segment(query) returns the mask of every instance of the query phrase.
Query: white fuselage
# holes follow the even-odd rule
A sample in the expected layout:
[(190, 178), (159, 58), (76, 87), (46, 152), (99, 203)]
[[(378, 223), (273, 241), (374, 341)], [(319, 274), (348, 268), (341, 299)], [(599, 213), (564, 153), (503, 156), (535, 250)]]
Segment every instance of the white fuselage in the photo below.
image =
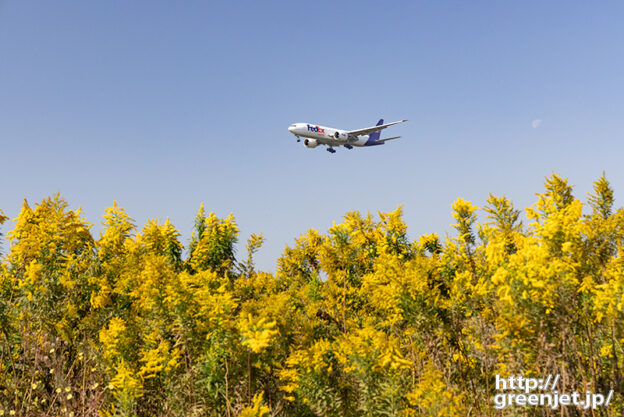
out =
[(298, 137), (313, 139), (319, 144), (334, 146), (344, 145), (346, 144), (354, 146), (364, 146), (369, 139), (369, 135), (355, 136), (350, 136), (346, 130), (338, 129), (306, 123), (296, 123), (291, 125), (288, 129), (291, 133)]

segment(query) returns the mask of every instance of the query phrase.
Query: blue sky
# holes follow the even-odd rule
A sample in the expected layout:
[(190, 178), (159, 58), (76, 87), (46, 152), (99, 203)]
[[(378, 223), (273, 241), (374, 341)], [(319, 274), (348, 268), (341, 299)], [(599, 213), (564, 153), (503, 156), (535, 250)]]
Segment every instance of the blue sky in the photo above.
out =
[[(97, 234), (104, 209), (116, 200), (141, 227), (148, 218), (171, 219), (181, 232), (186, 245), (200, 202), (220, 216), (235, 213), (243, 241), (252, 233), (262, 232), (267, 240), (256, 259), (261, 269), (272, 270), (285, 245), (310, 227), (325, 231), (347, 211), (390, 211), (402, 203), (412, 239), (424, 233), (452, 233), (451, 203), (460, 196), (481, 207), (490, 192), (509, 196), (520, 209), (533, 203), (546, 175), (558, 171), (573, 183), (581, 200), (604, 169), (618, 196), (624, 192), (623, 136), (624, 82), (624, 2), (539, 1), (339, 2), (184, 2), (140, 1), (79, 2), (63, 1), (0, 1), (0, 159), (2, 166), (0, 206), (9, 217), (17, 216), (23, 197), (33, 204), (59, 190), (72, 208), (81, 207)], [(404, 137), (383, 146), (328, 154), (323, 148), (305, 149), (286, 129), (293, 122), (310, 122), (346, 129), (367, 127), (383, 117), (387, 122), (407, 118), (409, 122), (383, 132)]]

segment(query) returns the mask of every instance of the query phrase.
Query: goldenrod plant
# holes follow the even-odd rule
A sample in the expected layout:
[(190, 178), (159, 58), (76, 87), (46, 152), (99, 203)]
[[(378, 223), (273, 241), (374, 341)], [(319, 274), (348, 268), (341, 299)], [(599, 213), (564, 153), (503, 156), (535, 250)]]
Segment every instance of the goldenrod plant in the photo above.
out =
[[(375, 215), (350, 212), (324, 232), (309, 229), (283, 251), (274, 274), (256, 270), (253, 257), (265, 241), (261, 234), (250, 235), (241, 260), (236, 253), (239, 230), (233, 215), (221, 218), (200, 206), (186, 253), (174, 224), (149, 220), (141, 229), (115, 201), (104, 213), (100, 235), (94, 237), (79, 208), (73, 211), (58, 193), (33, 206), (25, 201), (8, 238), (0, 268), (0, 415), (45, 416), (458, 416), (622, 415), (624, 379), (624, 210), (614, 208), (614, 192), (603, 173), (584, 203), (576, 197), (567, 179), (553, 173), (532, 206), (521, 212), (507, 197), (490, 195), (481, 208), (459, 197), (451, 206), (449, 217), (455, 230), (450, 237), (430, 234), (410, 238), (401, 208)], [(495, 408), (493, 398), (499, 391), (495, 376), (558, 377), (558, 392), (615, 392), (608, 406), (599, 409), (526, 407)], [(0, 211), (0, 225), (8, 218)]]

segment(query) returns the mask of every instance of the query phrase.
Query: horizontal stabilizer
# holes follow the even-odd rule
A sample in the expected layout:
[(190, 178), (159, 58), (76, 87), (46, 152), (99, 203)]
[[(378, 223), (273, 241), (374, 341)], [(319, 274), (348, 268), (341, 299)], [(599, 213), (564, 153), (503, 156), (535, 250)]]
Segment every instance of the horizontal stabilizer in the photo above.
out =
[(382, 139), (377, 140), (377, 142), (383, 142), (396, 139), (401, 138), (401, 136), (397, 136), (395, 137), (394, 137)]

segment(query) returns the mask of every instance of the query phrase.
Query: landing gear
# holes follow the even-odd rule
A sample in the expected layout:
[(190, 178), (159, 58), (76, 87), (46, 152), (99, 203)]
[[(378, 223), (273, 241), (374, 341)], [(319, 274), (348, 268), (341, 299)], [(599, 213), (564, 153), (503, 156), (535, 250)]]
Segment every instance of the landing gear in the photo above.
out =
[(301, 140), (301, 139), (298, 135), (297, 137), (297, 142), (300, 142)]
[(335, 148), (334, 150), (331, 146), (327, 148), (327, 151), (333, 154), (334, 153), (336, 152)]
[(345, 144), (344, 147), (350, 150), (353, 149), (353, 146), (348, 144)]

